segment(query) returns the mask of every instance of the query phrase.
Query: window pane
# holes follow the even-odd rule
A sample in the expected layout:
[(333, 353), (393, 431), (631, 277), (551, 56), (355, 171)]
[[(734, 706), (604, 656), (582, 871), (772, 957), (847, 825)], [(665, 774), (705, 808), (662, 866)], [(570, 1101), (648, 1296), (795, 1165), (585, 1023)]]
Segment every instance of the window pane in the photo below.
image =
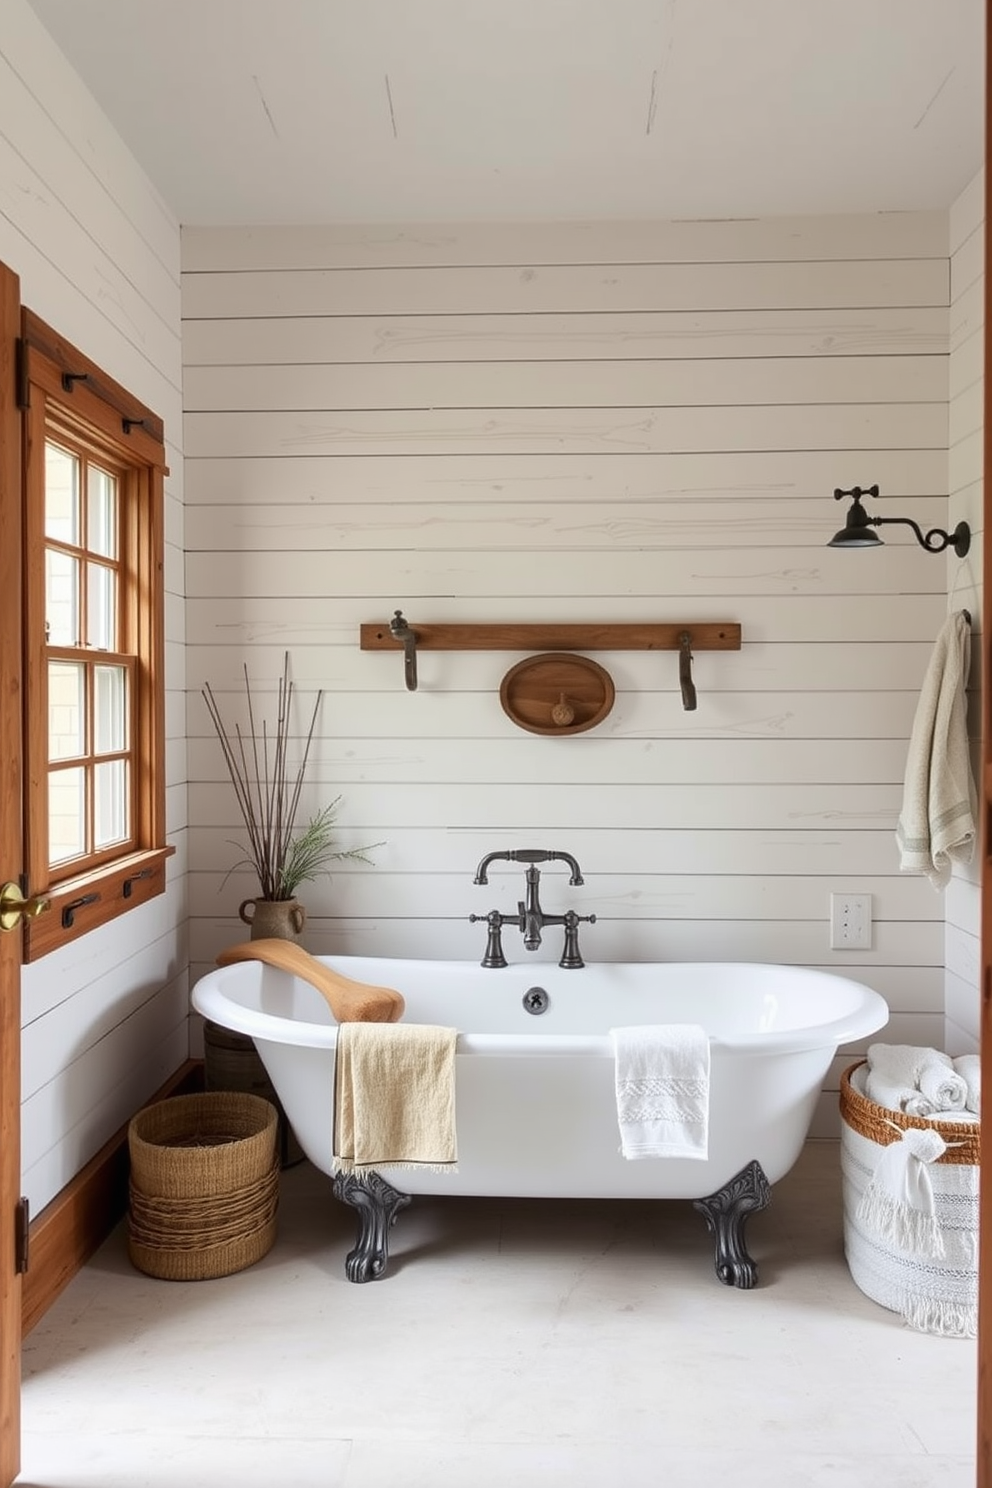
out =
[(45, 454), (45, 531), (47, 537), (78, 546), (80, 529), (79, 512), (79, 459), (51, 443), (46, 443)]
[(94, 670), (95, 701), (94, 706), (94, 752), (99, 754), (123, 751), (128, 747), (127, 732), (127, 672), (124, 667), (99, 665)]
[(79, 641), (79, 577), (77, 560), (64, 553), (49, 549), (46, 552), (46, 622), (47, 640), (54, 645), (76, 645)]
[(110, 558), (117, 558), (117, 480), (111, 473), (91, 465), (88, 471), (88, 531), (87, 546), (94, 553)]
[(77, 757), (85, 753), (85, 718), (84, 670), (82, 666), (59, 661), (49, 663), (48, 674), (49, 730), (49, 760), (56, 760)]
[(52, 866), (82, 855), (85, 848), (85, 778), (83, 768), (52, 771), (49, 778), (49, 858)]
[(101, 564), (89, 563), (87, 567), (87, 643), (96, 649), (116, 650), (116, 596), (117, 588), (115, 571)]
[(125, 760), (114, 760), (95, 765), (95, 846), (98, 850), (127, 839), (129, 830), (127, 804), (127, 768)]

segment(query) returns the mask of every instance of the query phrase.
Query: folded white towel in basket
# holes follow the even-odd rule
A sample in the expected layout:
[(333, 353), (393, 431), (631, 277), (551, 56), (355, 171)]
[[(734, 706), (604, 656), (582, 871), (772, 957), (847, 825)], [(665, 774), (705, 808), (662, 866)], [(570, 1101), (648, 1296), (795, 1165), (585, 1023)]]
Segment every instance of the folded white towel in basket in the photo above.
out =
[(865, 1094), (879, 1105), (911, 1115), (928, 1117), (938, 1110), (963, 1109), (966, 1085), (963, 1079), (955, 1073), (950, 1056), (933, 1048), (893, 1044), (878, 1043), (869, 1046), (867, 1053), (868, 1069), (865, 1085)]
[(924, 1064), (920, 1071), (919, 1080), (920, 1094), (930, 1102), (933, 1111), (965, 1111), (968, 1093), (967, 1081), (950, 1064), (946, 1066), (936, 1061), (931, 1061)]
[(689, 1024), (625, 1026), (610, 1030), (614, 1042), (617, 1113), (621, 1136), (621, 1152), (625, 1158), (675, 1157), (699, 1159), (707, 1158), (710, 1075), (709, 1037), (701, 1025)]
[(965, 694), (968, 679), (971, 633), (968, 616), (962, 610), (948, 616), (937, 638), (924, 679), (911, 733), (906, 765), (903, 801), (896, 832), (901, 871), (926, 874), (936, 889), (945, 887), (951, 876), (952, 860), (964, 864), (971, 862), (976, 838), (977, 795), (970, 761)]
[(967, 1088), (967, 1095), (964, 1108), (969, 1112), (980, 1114), (981, 1104), (980, 1098), (981, 1094), (980, 1056), (976, 1053), (956, 1057), (953, 1061), (953, 1066), (955, 1070), (965, 1081)]

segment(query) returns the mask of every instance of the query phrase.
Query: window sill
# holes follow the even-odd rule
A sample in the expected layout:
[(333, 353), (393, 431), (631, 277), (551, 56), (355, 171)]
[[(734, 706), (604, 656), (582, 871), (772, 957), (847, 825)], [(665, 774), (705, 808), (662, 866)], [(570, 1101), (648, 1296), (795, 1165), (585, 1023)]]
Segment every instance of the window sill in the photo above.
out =
[(161, 848), (133, 853), (93, 871), (63, 882), (45, 894), (50, 907), (34, 919), (25, 923), (23, 961), (32, 962), (165, 892), (165, 861), (176, 851), (173, 846)]

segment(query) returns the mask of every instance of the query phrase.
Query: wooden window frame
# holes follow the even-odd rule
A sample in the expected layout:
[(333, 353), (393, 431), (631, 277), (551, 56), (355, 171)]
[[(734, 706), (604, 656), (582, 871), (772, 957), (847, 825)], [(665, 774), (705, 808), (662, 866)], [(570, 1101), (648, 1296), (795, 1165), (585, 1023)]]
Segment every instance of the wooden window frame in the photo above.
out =
[[(167, 473), (161, 420), (28, 310), (23, 310), (18, 372), (19, 400), (23, 412), (25, 768), (25, 877), (30, 893), (46, 895), (51, 907), (25, 926), (24, 961), (34, 961), (165, 891), (165, 861), (175, 850), (166, 844), (164, 640), (164, 477)], [(45, 444), (62, 432), (111, 450), (122, 471), (119, 498), (122, 505), (120, 565), (121, 651), (136, 658), (134, 695), (131, 701), (132, 749), (132, 830), (126, 848), (101, 852), (82, 870), (49, 866), (47, 670), (49, 654), (45, 630)], [(114, 653), (95, 652), (93, 657), (114, 660)]]

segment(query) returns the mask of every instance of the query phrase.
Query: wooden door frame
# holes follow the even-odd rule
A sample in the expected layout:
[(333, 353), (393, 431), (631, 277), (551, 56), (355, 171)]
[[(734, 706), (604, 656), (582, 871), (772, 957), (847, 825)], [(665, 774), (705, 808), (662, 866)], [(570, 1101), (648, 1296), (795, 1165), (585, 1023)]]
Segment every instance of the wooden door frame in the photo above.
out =
[(977, 1488), (992, 1488), (992, 1181), (986, 1181), (992, 1168), (987, 1155), (992, 1137), (992, 644), (992, 540), (990, 536), (992, 505), (989, 478), (992, 467), (992, 215), (992, 108), (989, 83), (992, 76), (992, 0), (986, 0), (984, 267), (984, 366), (982, 619), (981, 648), (981, 857), (980, 861), (981, 913), (980, 1045), (982, 1057), (982, 1160), (980, 1176), (980, 1202), (977, 1430)]
[[(0, 264), (0, 882), (20, 879), (22, 868), (22, 709), (21, 578), (22, 569), (21, 416), (17, 403), (17, 342), (20, 335), (19, 279)], [(21, 1012), (20, 1001), (21, 933), (14, 931), (0, 934), (0, 1488), (8, 1488), (20, 1467), (20, 1428), (21, 1278), (18, 1273), (15, 1238), (17, 1205), (21, 1190), (20, 1113), (21, 1089), (20, 1066)]]

